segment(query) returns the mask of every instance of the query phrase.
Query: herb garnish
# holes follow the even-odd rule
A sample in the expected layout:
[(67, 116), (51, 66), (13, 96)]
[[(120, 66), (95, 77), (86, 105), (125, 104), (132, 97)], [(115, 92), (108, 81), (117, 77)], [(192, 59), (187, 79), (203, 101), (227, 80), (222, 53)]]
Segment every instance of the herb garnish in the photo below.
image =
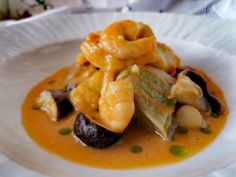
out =
[(61, 128), (58, 132), (59, 134), (65, 136), (71, 134), (72, 130), (71, 128)]
[(171, 147), (170, 145), (169, 152), (175, 156), (183, 156), (187, 154), (187, 152), (186, 148), (180, 145), (172, 145)]
[(200, 131), (205, 134), (208, 135), (209, 135), (213, 132), (208, 128), (201, 128)]
[(48, 84), (53, 84), (57, 81), (55, 80), (52, 80), (48, 81)]
[(34, 110), (40, 110), (41, 106), (39, 105), (33, 105), (32, 108)]
[(135, 145), (131, 147), (130, 150), (131, 152), (135, 154), (140, 153), (143, 151), (142, 147), (138, 145)]

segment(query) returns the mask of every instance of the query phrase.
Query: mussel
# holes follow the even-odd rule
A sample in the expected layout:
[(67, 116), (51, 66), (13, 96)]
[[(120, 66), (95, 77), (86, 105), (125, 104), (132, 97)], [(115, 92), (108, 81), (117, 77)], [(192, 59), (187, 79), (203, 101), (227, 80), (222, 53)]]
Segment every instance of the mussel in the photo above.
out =
[(176, 84), (173, 85), (171, 89), (171, 95), (170, 97), (176, 100), (180, 103), (189, 105), (193, 106), (199, 110), (203, 111), (207, 111), (208, 109), (208, 104), (206, 99), (203, 94), (203, 92), (200, 86), (193, 82), (189, 77), (184, 74), (179, 74), (177, 80)]
[(201, 87), (201, 88), (203, 92), (203, 96), (207, 99), (212, 116), (217, 117), (222, 113), (223, 109), (221, 102), (209, 92), (206, 81), (198, 74), (192, 70), (188, 70), (186, 73), (187, 76), (194, 82)]
[(172, 87), (171, 92), (171, 98), (175, 99), (179, 102), (185, 104), (187, 104), (193, 106), (202, 111), (208, 111), (210, 112), (212, 116), (217, 117), (223, 112), (223, 107), (220, 101), (214, 96), (209, 92), (206, 81), (204, 79), (198, 72), (193, 69), (189, 68), (185, 68), (178, 74), (178, 78), (176, 84)]
[(38, 104), (39, 104), (41, 109), (45, 111), (49, 114), (51, 120), (54, 121), (58, 121), (69, 114), (69, 113), (73, 111), (73, 106), (68, 97), (68, 95), (66, 91), (61, 89), (62, 90), (43, 90), (40, 94), (40, 96), (38, 100)]
[(76, 110), (82, 111), (83, 113), (85, 109), (88, 112), (90, 112), (98, 109), (98, 103), (100, 95), (100, 90), (102, 86), (103, 76), (103, 72), (101, 71), (97, 71), (92, 74), (92, 75), (85, 79), (79, 84), (70, 91), (69, 96), (72, 103)]
[(98, 125), (90, 120), (85, 114), (81, 113), (79, 113), (76, 117), (74, 125), (74, 131), (73, 129), (74, 137), (83, 144), (94, 148), (105, 148), (110, 146), (115, 143), (121, 138), (122, 134), (123, 133), (115, 133), (108, 130)]

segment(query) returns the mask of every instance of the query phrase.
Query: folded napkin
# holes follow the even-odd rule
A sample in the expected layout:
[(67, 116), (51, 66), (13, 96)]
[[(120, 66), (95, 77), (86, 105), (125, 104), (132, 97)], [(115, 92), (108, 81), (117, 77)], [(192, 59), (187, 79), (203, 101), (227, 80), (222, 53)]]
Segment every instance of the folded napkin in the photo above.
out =
[(146, 1), (138, 0), (131, 0), (129, 4), (131, 11), (150, 11), (167, 12), (180, 13), (189, 14), (200, 15), (204, 15), (226, 19), (236, 19), (236, 0), (180, 0), (144, 0)]

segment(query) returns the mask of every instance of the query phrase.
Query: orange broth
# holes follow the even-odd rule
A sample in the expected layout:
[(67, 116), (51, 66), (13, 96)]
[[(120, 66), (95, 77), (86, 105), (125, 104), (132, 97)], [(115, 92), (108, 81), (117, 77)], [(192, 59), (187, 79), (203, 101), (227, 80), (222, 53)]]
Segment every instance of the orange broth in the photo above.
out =
[[(178, 162), (192, 156), (203, 149), (217, 137), (223, 128), (227, 117), (227, 110), (218, 118), (206, 117), (207, 121), (212, 132), (210, 135), (205, 134), (198, 130), (190, 130), (186, 135), (175, 133), (173, 140), (168, 142), (163, 140), (156, 134), (141, 128), (133, 124), (129, 126), (121, 139), (115, 144), (108, 148), (100, 150), (84, 146), (74, 140), (71, 134), (66, 136), (61, 135), (57, 132), (62, 128), (73, 128), (73, 125), (76, 113), (72, 113), (65, 119), (58, 122), (52, 122), (44, 111), (32, 109), (32, 106), (37, 104), (36, 101), (41, 91), (45, 89), (60, 89), (64, 88), (64, 82), (69, 68), (63, 68), (42, 81), (33, 88), (28, 94), (22, 106), (22, 120), (24, 128), (33, 141), (37, 143), (42, 148), (67, 160), (84, 165), (100, 168), (117, 169), (127, 169), (165, 165)], [(207, 76), (202, 73), (201, 75), (206, 79), (208, 86), (226, 107), (224, 96), (221, 90)], [(175, 156), (169, 152), (170, 145), (180, 145), (186, 148), (187, 153), (182, 156)], [(135, 145), (138, 145), (142, 147), (142, 152), (138, 153), (131, 153), (130, 148)]]

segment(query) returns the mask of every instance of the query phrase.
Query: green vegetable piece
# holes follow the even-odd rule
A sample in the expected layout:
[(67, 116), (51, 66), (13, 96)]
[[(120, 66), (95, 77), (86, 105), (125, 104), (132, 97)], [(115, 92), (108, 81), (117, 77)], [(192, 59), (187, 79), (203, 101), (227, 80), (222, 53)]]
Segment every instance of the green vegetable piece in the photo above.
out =
[(186, 148), (180, 145), (172, 145), (171, 147), (170, 145), (169, 151), (172, 155), (177, 156), (183, 156), (187, 154), (187, 152)]
[(71, 134), (72, 130), (71, 128), (63, 128), (61, 129), (57, 132), (61, 135), (65, 136)]
[(205, 134), (208, 135), (209, 135), (213, 132), (208, 128), (201, 128), (200, 131)]
[[(149, 67), (139, 67), (139, 73), (134, 72), (130, 74), (128, 78), (129, 78), (134, 87), (134, 91), (135, 111), (134, 117), (138, 124), (147, 129), (152, 130), (156, 132), (165, 140), (170, 140), (175, 128), (175, 124), (172, 120), (173, 115), (175, 108), (175, 101), (170, 99), (169, 100), (170, 93), (170, 89), (175, 81), (172, 77), (163, 71), (155, 68)], [(162, 88), (159, 86), (162, 85)]]
[(142, 147), (138, 145), (135, 145), (131, 147), (130, 150), (131, 152), (135, 154), (140, 153), (143, 151)]
[(174, 100), (170, 99), (166, 99), (162, 101), (163, 105), (164, 103), (165, 105), (170, 107), (175, 105), (175, 104)]
[(40, 110), (41, 106), (39, 105), (33, 105), (32, 108), (34, 110)]
[(169, 107), (171, 107), (175, 105), (175, 104), (174, 100), (165, 98), (165, 97), (152, 87), (146, 82), (142, 80), (139, 80), (137, 84), (139, 84), (137, 85), (153, 98), (157, 100), (155, 101), (157, 101)]
[(57, 81), (55, 80), (52, 80), (48, 81), (48, 84), (53, 84)]
[(140, 73), (141, 76), (148, 80), (152, 82), (157, 82), (157, 81), (153, 75), (153, 74), (150, 73), (150, 72), (143, 70), (141, 70)]
[(179, 134), (187, 134), (188, 133), (188, 129), (184, 127), (180, 126), (179, 125), (176, 129), (176, 132)]

